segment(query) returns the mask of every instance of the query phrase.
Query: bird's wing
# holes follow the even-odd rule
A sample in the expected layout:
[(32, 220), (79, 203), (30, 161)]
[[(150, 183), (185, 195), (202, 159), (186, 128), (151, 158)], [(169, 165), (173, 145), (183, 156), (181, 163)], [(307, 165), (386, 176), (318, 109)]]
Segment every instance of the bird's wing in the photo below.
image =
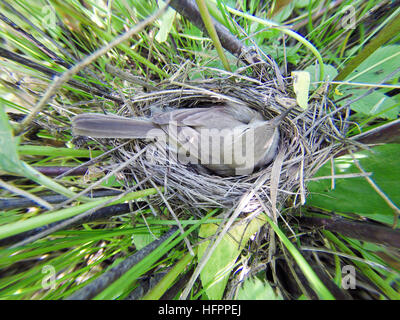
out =
[(279, 127), (274, 126), (267, 122), (262, 123), (254, 125), (254, 141), (253, 145), (255, 146), (254, 151), (254, 165), (256, 168), (264, 166), (268, 164), (275, 158), (279, 142)]
[(223, 106), (225, 114), (228, 114), (236, 120), (239, 121), (244, 124), (249, 124), (250, 122), (259, 121), (264, 121), (264, 119), (262, 115), (257, 111), (251, 108), (246, 105), (229, 102), (228, 102)]
[(155, 124), (163, 126), (164, 125), (168, 125), (172, 123), (180, 127), (187, 126), (195, 128), (207, 128), (218, 129), (235, 127), (235, 126), (243, 124), (236, 119), (229, 113), (227, 113), (225, 107), (221, 106), (213, 106), (215, 107), (202, 108), (180, 109), (155, 115), (152, 119)]
[(170, 150), (175, 151), (180, 158), (178, 160), (183, 163), (201, 164), (219, 173), (224, 169), (231, 170), (236, 167), (239, 159), (234, 153), (238, 147), (236, 142), (243, 133), (243, 130), (248, 127), (245, 125), (240, 125), (233, 130), (230, 128), (221, 129), (195, 128), (188, 126), (178, 126), (170, 124), (162, 127), (165, 131), (169, 139), (168, 143)]

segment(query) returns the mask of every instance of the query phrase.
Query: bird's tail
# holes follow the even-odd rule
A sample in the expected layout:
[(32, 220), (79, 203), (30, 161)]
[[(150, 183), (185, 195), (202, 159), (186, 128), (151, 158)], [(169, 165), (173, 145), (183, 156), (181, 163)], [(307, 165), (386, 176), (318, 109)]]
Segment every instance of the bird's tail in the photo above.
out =
[(72, 130), (74, 135), (88, 136), (96, 138), (154, 138), (164, 134), (163, 130), (153, 124), (150, 120), (134, 119), (127, 118), (114, 115), (109, 115), (90, 113), (84, 113), (86, 114), (81, 114), (74, 117), (72, 123)]

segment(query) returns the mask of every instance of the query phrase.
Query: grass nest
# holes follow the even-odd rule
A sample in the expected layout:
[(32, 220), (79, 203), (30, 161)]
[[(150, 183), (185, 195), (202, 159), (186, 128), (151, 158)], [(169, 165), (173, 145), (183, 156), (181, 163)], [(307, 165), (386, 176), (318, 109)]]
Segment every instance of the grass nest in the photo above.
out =
[[(188, 213), (187, 209), (191, 209), (189, 214), (203, 216), (200, 209), (219, 208), (235, 208), (241, 203), (242, 212), (252, 212), (260, 210), (276, 213), (288, 197), (293, 197), (294, 206), (304, 203), (306, 196), (305, 183), (332, 155), (341, 150), (345, 127), (344, 114), (332, 112), (335, 108), (332, 102), (324, 96), (319, 96), (311, 100), (306, 111), (297, 106), (293, 109), (280, 126), (281, 136), (278, 155), (270, 165), (246, 176), (222, 177), (212, 173), (199, 170), (199, 166), (182, 164), (166, 156), (166, 152), (158, 148), (156, 144), (140, 140), (132, 140), (124, 145), (122, 139), (98, 139), (102, 143), (116, 146), (115, 150), (112, 154), (115, 163), (128, 163), (122, 173), (127, 186), (132, 187), (132, 181), (144, 188), (158, 186), (163, 186), (165, 191), (149, 199), (156, 206), (168, 204), (180, 218), (187, 218)], [(114, 113), (127, 117), (150, 116), (153, 109), (189, 108), (226, 102), (244, 103), (261, 112), (266, 119), (273, 118), (291, 106), (296, 105), (293, 92), (278, 85), (275, 81), (261, 82), (256, 79), (238, 74), (223, 77), (215, 74), (211, 79), (188, 81), (178, 77), (156, 90), (139, 93), (129, 99), (122, 97), (126, 103), (115, 108)], [(292, 78), (287, 78), (282, 80), (285, 88), (292, 88)]]

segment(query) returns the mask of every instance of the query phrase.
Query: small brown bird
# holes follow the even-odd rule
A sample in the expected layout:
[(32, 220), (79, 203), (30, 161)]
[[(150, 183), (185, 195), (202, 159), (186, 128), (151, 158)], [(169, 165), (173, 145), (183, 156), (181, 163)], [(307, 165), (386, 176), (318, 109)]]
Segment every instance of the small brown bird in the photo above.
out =
[(156, 114), (149, 118), (128, 118), (114, 115), (94, 114), (89, 113), (78, 115), (73, 119), (72, 126), (74, 135), (88, 136), (96, 138), (138, 138), (157, 139), (165, 142), (168, 146), (169, 154), (175, 153), (179, 162), (184, 163), (200, 164), (221, 176), (246, 175), (251, 174), (253, 170), (269, 164), (276, 156), (280, 137), (279, 128), (280, 123), (292, 109), (288, 109), (280, 115), (270, 120), (265, 120), (260, 113), (244, 105), (228, 104), (199, 108), (184, 108)]

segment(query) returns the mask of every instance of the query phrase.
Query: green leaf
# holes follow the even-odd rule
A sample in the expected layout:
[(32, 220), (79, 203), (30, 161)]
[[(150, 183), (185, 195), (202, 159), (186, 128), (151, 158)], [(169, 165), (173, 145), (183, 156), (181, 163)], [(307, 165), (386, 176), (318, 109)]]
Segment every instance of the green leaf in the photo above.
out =
[(9, 121), (2, 104), (0, 107), (0, 169), (7, 172), (18, 173), (22, 173), (21, 164), (18, 155), (17, 148), (17, 144), (12, 134), (12, 128)]
[(276, 29), (273, 29), (265, 30), (265, 26), (264, 26), (260, 24), (251, 24), (248, 28), (248, 33), (253, 34), (254, 32), (254, 39), (256, 39), (257, 43), (261, 45), (266, 52), (275, 58), (278, 52), (280, 53), (282, 57), (286, 53), (282, 47), (276, 46), (262, 45), (264, 43), (268, 40), (272, 41), (273, 39), (277, 39), (280, 35), (280, 31)]
[[(287, 62), (292, 64), (297, 65), (301, 59), (301, 57), (298, 52), (298, 47), (290, 47), (286, 48), (282, 46), (273, 46), (261, 44), (260, 46), (262, 50), (271, 56), (275, 61), (282, 63), (286, 59)], [(271, 29), (261, 33), (260, 39), (257, 38), (258, 34), (255, 36), (259, 44), (265, 41), (265, 39), (269, 39), (272, 37), (277, 37), (280, 35), (279, 30), (275, 29)], [(272, 34), (272, 31), (278, 31), (278, 34)]]
[(282, 300), (282, 297), (276, 293), (275, 293), (273, 289), (268, 282), (263, 281), (256, 277), (247, 279), (239, 289), (237, 295), (236, 300)]
[[(236, 260), (243, 248), (249, 239), (251, 235), (258, 231), (261, 226), (265, 224), (265, 220), (263, 216), (260, 215), (247, 224), (239, 224), (233, 227), (221, 240), (217, 246), (200, 274), (200, 278), (207, 295), (212, 300), (219, 300), (222, 298), (228, 279)], [(208, 238), (215, 234), (219, 226), (215, 224), (205, 224), (200, 227), (199, 236), (203, 238)], [(198, 252), (199, 260), (206, 252), (206, 250), (210, 242), (206, 241), (199, 245)]]
[[(313, 64), (303, 70), (309, 72), (310, 76), (311, 85), (310, 87), (312, 90), (317, 88), (319, 86), (315, 84), (312, 83), (318, 81), (319, 81), (319, 77), (320, 71), (319, 65)], [(332, 65), (324, 64), (324, 80), (332, 80), (336, 77), (338, 73), (337, 69), (333, 66)]]
[[(174, 20), (175, 20), (176, 12), (173, 8), (169, 7), (167, 10), (164, 14), (160, 19), (160, 28), (156, 36), (156, 40), (160, 43), (165, 42), (172, 28)], [(164, 5), (165, 4), (161, 5), (164, 6)]]
[[(386, 95), (381, 91), (375, 91), (355, 102), (351, 104), (351, 109), (362, 113), (368, 115), (391, 119), (396, 119), (400, 109), (400, 104), (394, 99)], [(354, 89), (351, 91), (354, 96), (359, 96), (365, 93), (368, 89)]]
[(155, 237), (159, 237), (161, 234), (162, 233), (161, 230), (152, 230), (153, 235), (149, 233), (133, 233), (131, 238), (137, 250), (139, 250), (143, 248), (155, 240)]
[(312, 3), (316, 1), (314, 0), (296, 0), (292, 2), (296, 3), (295, 4), (295, 7), (298, 8), (303, 8), (309, 6), (310, 1)]
[[(393, 210), (371, 186), (363, 177), (357, 178), (335, 179), (335, 189), (331, 190), (331, 179), (313, 181), (308, 184), (310, 194), (307, 200), (308, 205), (339, 213), (354, 213), (387, 224), (392, 225), (393, 221)], [(396, 206), (400, 207), (400, 190), (399, 186), (400, 168), (400, 144), (387, 144), (372, 148), (372, 152), (368, 151), (357, 152), (355, 156), (358, 160), (365, 171), (372, 173), (371, 178)], [(339, 174), (360, 173), (359, 169), (354, 165), (351, 156), (345, 155), (334, 160), (335, 170), (335, 174)], [(330, 163), (327, 163), (317, 172), (316, 177), (321, 176), (331, 176), (331, 170)]]
[(273, 16), (273, 20), (280, 23), (281, 22), (285, 21), (292, 13), (294, 8), (294, 3), (292, 0), (291, 2), (283, 7), (277, 14)]
[[(396, 45), (388, 45), (377, 50), (354, 70), (346, 79), (346, 81), (365, 83), (377, 84), (381, 82), (395, 70), (399, 68), (400, 50), (400, 46)], [(400, 104), (394, 99), (384, 94), (385, 91), (381, 89), (372, 93), (356, 102), (350, 105), (351, 109), (367, 115), (372, 115), (390, 119), (396, 119), (400, 109)], [(359, 86), (339, 85), (338, 89), (343, 96), (351, 94), (352, 96), (339, 102), (339, 105), (344, 105), (349, 101), (360, 96), (367, 91)], [(392, 80), (399, 76), (400, 72), (392, 76)], [(335, 97), (340, 98), (340, 96)]]
[(107, 187), (120, 187), (124, 185), (119, 181), (118, 181), (116, 176), (114, 175), (113, 175), (108, 178), (108, 179), (101, 183), (102, 186)]
[[(378, 83), (382, 81), (391, 73), (399, 67), (400, 51), (400, 45), (387, 45), (389, 46), (382, 47), (377, 50), (369, 57), (356, 68), (346, 79), (346, 81), (350, 81), (372, 83)], [(396, 78), (395, 74), (392, 79)]]

